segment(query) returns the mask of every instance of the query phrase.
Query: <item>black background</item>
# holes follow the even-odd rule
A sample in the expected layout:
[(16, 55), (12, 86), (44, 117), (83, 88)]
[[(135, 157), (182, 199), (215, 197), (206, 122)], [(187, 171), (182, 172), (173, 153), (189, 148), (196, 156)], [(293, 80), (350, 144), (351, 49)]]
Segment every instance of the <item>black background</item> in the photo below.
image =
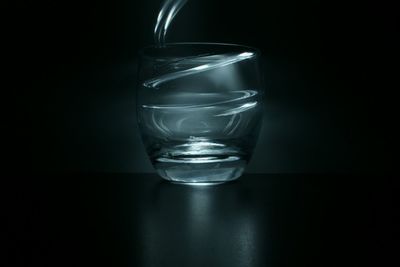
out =
[[(395, 7), (380, 1), (234, 1), (190, 0), (177, 17), (168, 37), (169, 41), (201, 41), (241, 43), (262, 49), (266, 87), (265, 117), (259, 143), (249, 167), (248, 172), (377, 172), (379, 175), (294, 175), (246, 174), (237, 181), (216, 187), (197, 188), (172, 185), (153, 174), (60, 174), (60, 172), (148, 172), (152, 170), (138, 135), (135, 114), (135, 81), (138, 49), (152, 43), (152, 32), (160, 1), (80, 1), (20, 0), (2, 8), (2, 38), (4, 61), (1, 111), (4, 118), (1, 122), (3, 163), (1, 192), (2, 214), (6, 214), (6, 254), (4, 266), (305, 266), (392, 266), (398, 249), (394, 244), (398, 218), (394, 197), (398, 190), (395, 180), (381, 173), (396, 171), (396, 148), (397, 104), (395, 80), (398, 72)], [(36, 171), (39, 175), (20, 175), (26, 171)]]
[[(175, 19), (168, 37), (168, 41), (202, 41), (240, 43), (257, 47), (262, 50), (266, 85), (266, 95), (264, 124), (257, 148), (248, 169), (249, 172), (380, 172), (394, 169), (395, 134), (393, 130), (397, 123), (394, 79), (397, 74), (395, 51), (396, 16), (394, 7), (383, 2), (363, 1), (262, 1), (190, 0)], [(6, 141), (7, 156), (14, 164), (7, 167), (28, 169), (41, 172), (54, 171), (92, 171), (147, 172), (152, 170), (138, 135), (135, 114), (135, 84), (137, 52), (140, 48), (153, 42), (152, 33), (160, 1), (129, 1), (125, 0), (107, 1), (23, 1), (15, 1), (12, 9), (5, 8), (4, 38), (7, 69), (6, 76), (11, 80), (4, 88), (16, 101), (9, 102), (6, 94), (3, 114), (10, 122), (5, 131), (15, 137)]]

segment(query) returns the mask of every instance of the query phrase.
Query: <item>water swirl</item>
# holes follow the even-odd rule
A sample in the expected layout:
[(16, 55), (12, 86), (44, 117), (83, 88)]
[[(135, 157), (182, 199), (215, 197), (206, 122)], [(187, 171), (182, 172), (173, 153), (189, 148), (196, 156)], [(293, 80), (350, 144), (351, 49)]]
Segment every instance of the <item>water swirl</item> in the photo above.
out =
[(165, 44), (165, 38), (169, 27), (172, 21), (181, 8), (186, 4), (187, 0), (165, 0), (160, 11), (158, 15), (156, 24), (154, 32), (154, 39), (158, 47), (163, 47)]

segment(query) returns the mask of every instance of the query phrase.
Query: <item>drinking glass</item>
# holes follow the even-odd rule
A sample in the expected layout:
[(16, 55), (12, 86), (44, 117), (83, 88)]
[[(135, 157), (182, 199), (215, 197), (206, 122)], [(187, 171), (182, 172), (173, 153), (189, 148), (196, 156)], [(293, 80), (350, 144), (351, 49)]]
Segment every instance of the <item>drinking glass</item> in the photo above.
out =
[(213, 43), (170, 43), (162, 47), (150, 46), (139, 51), (139, 74), (136, 106), (141, 137), (154, 168), (161, 177), (176, 183), (197, 184), (213, 184), (231, 181), (241, 176), (252, 154), (261, 128), (263, 84), (259, 63), (260, 53), (257, 49), (241, 45)]

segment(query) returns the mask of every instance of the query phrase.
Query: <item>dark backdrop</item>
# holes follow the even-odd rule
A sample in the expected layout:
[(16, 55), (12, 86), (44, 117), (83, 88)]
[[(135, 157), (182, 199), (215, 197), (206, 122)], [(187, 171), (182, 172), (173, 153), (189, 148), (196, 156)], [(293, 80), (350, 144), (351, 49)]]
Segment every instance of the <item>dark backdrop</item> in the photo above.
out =
[[(248, 169), (249, 172), (332, 172), (385, 171), (394, 168), (393, 157), (395, 136), (393, 129), (397, 122), (393, 81), (398, 69), (393, 68), (396, 22), (394, 7), (381, 2), (363, 1), (272, 0), (263, 1), (190, 0), (175, 19), (168, 37), (168, 41), (201, 41), (238, 43), (258, 47), (262, 50), (266, 85), (266, 97), (264, 122), (258, 145)], [(10, 59), (11, 81), (7, 88), (16, 101), (10, 109), (6, 104), (3, 114), (12, 118), (8, 130), (15, 138), (6, 141), (10, 148), (7, 157), (17, 162), (16, 167), (42, 172), (51, 171), (93, 171), (148, 172), (151, 168), (138, 134), (135, 113), (135, 80), (138, 49), (153, 42), (152, 35), (155, 20), (161, 0), (36, 1), (21, 0), (16, 2), (10, 16), (6, 16), (4, 43), (10, 44), (5, 51)]]

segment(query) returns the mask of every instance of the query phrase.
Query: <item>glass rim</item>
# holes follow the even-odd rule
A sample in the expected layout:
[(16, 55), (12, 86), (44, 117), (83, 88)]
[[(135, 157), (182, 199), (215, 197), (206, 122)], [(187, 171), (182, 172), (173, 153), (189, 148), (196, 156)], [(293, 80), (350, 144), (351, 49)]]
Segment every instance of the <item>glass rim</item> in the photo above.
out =
[[(166, 43), (164, 47), (173, 46), (187, 46), (191, 45), (196, 46), (207, 46), (222, 47), (243, 48), (255, 53), (255, 56), (259, 57), (261, 55), (261, 51), (258, 48), (246, 45), (232, 43), (214, 42), (172, 42), (170, 43)], [(152, 56), (145, 53), (146, 48), (147, 49), (156, 48), (158, 47), (154, 44), (150, 45), (148, 45), (140, 49), (139, 48), (138, 54), (139, 56), (152, 59), (157, 58), (156, 56)]]

